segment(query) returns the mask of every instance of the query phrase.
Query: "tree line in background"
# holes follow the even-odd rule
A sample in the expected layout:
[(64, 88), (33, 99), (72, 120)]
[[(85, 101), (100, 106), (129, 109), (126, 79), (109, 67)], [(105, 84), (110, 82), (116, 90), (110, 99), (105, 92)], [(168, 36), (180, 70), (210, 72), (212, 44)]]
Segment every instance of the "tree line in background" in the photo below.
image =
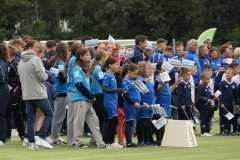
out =
[[(44, 40), (51, 39), (60, 39), (64, 40), (79, 39), (84, 35), (89, 35), (95, 38), (102, 39), (107, 39), (110, 33), (116, 39), (133, 39), (139, 34), (148, 36), (150, 40), (156, 40), (161, 37), (167, 39), (170, 43), (174, 37), (178, 41), (183, 41), (185, 44), (189, 39), (193, 38), (197, 39), (200, 34), (207, 29), (212, 28), (217, 28), (213, 41), (214, 45), (220, 45), (229, 41), (235, 46), (240, 45), (240, 0), (233, 0), (229, 1), (223, 0), (160, 0), (97, 0), (2, 0), (0, 7), (0, 39), (8, 40), (14, 35), (26, 35), (37, 36)], [(71, 32), (63, 31), (60, 25), (60, 20), (68, 20)], [(16, 32), (15, 26), (19, 21), (20, 29)]]

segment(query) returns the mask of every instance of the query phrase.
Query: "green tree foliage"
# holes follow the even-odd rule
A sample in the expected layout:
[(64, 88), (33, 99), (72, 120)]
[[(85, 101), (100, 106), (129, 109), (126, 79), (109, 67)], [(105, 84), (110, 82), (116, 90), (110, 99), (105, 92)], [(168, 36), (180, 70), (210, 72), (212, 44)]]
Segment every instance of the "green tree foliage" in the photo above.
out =
[[(0, 6), (1, 21), (0, 22), (0, 38), (11, 38), (15, 30), (14, 26), (17, 22), (21, 22), (21, 30), (16, 34), (28, 34), (41, 37), (43, 39), (78, 39), (85, 35), (89, 35), (101, 39), (106, 39), (110, 33), (116, 39), (131, 39), (140, 34), (148, 36), (150, 40), (156, 40), (160, 37), (165, 38), (171, 42), (172, 38), (182, 41), (186, 43), (189, 39), (193, 38), (197, 39), (200, 34), (207, 29), (212, 28), (218, 28), (213, 42), (218, 46), (228, 41), (232, 41), (235, 45), (239, 45), (240, 4), (240, 0), (225, 1), (223, 0), (173, 0), (169, 1), (165, 0), (152, 0), (148, 1), (144, 0), (86, 0), (33, 0), (2, 0), (4, 1)], [(68, 20), (72, 32), (61, 31), (60, 20)]]

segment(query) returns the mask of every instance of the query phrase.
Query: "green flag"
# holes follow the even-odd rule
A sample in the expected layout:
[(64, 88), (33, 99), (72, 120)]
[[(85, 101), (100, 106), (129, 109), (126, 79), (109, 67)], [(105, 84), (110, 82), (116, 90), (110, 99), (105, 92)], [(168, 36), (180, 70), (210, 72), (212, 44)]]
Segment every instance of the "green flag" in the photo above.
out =
[(203, 44), (206, 39), (210, 39), (212, 43), (213, 41), (213, 37), (215, 33), (216, 29), (217, 28), (213, 28), (209, 29), (203, 32), (198, 38), (198, 44), (199, 46)]

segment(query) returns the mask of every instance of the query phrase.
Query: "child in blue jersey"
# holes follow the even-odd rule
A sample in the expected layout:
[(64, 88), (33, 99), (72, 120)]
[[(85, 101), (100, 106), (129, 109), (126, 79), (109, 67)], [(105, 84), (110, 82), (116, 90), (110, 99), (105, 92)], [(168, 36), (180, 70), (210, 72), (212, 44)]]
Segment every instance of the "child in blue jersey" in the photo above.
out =
[[(227, 122), (227, 125), (228, 135), (236, 135), (237, 127), (237, 119), (234, 118), (230, 120), (226, 119), (225, 116), (228, 112), (224, 109), (226, 109), (231, 113), (233, 114), (233, 111), (238, 108), (239, 108), (238, 101), (238, 97), (236, 92), (237, 88), (236, 83), (232, 81), (232, 77), (234, 76), (233, 71), (233, 69), (229, 68), (225, 71), (226, 76), (226, 80), (222, 81), (219, 88), (220, 92), (222, 93), (219, 98), (220, 98), (220, 107), (219, 111), (220, 119), (220, 135), (222, 136), (226, 136), (226, 134), (224, 131), (224, 122)], [(233, 124), (233, 132), (231, 132), (231, 124)]]
[[(141, 146), (152, 146), (155, 144), (150, 143), (149, 140), (149, 131), (150, 121), (153, 115), (153, 111), (152, 107), (147, 108), (141, 107), (138, 112), (137, 117), (137, 123), (136, 128), (138, 141), (138, 145)], [(138, 65), (139, 70), (137, 79), (142, 81), (147, 87), (149, 90), (150, 91), (144, 94), (141, 93), (141, 100), (147, 103), (149, 106), (154, 104), (154, 93), (153, 82), (150, 77), (151, 77), (153, 72), (151, 66), (151, 64), (147, 62), (139, 62)]]
[(179, 120), (187, 120), (189, 119), (191, 115), (190, 110), (192, 108), (191, 91), (191, 86), (190, 82), (187, 82), (190, 80), (191, 74), (190, 70), (186, 68), (182, 68), (181, 71), (182, 80), (181, 81), (178, 86), (178, 90), (177, 91), (179, 104), (178, 108), (179, 114)]
[(76, 57), (75, 55), (78, 49), (83, 47), (84, 46), (80, 43), (76, 42), (72, 44), (71, 49), (71, 55), (67, 61), (63, 72), (65, 77), (68, 77), (68, 83), (67, 81), (68, 86), (67, 93), (67, 101), (68, 105), (67, 118), (67, 143), (70, 147), (71, 146), (74, 144), (74, 134), (73, 130), (74, 114), (74, 108), (72, 102), (71, 103), (73, 90), (72, 82), (71, 69), (74, 63), (75, 63)]
[(56, 75), (56, 79), (55, 82), (53, 86), (56, 91), (58, 92), (58, 96), (57, 97), (54, 101), (54, 116), (52, 121), (51, 134), (52, 143), (55, 144), (66, 144), (66, 142), (65, 142), (60, 139), (59, 140), (59, 135), (66, 113), (66, 107), (67, 87), (67, 78), (63, 76), (65, 75), (63, 73), (65, 62), (66, 64), (67, 58), (68, 48), (66, 44), (62, 42), (60, 42), (57, 47), (56, 50), (56, 54), (54, 58), (52, 60), (53, 68), (57, 68), (59, 71), (60, 72)]
[(93, 102), (97, 99), (91, 94), (90, 89), (90, 87), (89, 72), (87, 68), (87, 64), (90, 62), (91, 56), (88, 50), (86, 49), (81, 48), (77, 50), (76, 55), (76, 60), (71, 70), (72, 82), (73, 90), (72, 101), (74, 108), (74, 134), (75, 142), (74, 140), (75, 147), (89, 147), (85, 145), (84, 145), (82, 140), (84, 133), (84, 124), (86, 120), (86, 122), (90, 129), (94, 139), (95, 139), (97, 147), (99, 148), (103, 148), (105, 147), (105, 143), (103, 142), (99, 127), (99, 123), (98, 118), (95, 112), (92, 108), (91, 106), (91, 102)]
[[(156, 70), (154, 76), (156, 76), (155, 78), (155, 82), (154, 86), (155, 94), (156, 97), (155, 104), (160, 104), (161, 107), (163, 107), (166, 113), (169, 118), (171, 117), (170, 102), (171, 104), (171, 92), (174, 91), (174, 90), (179, 83), (180, 81), (179, 77), (171, 87), (169, 85), (169, 81), (167, 81), (163, 82), (161, 79), (159, 74), (164, 72), (166, 71), (161, 68), (162, 66), (162, 62), (158, 62), (156, 66)], [(157, 130), (156, 131), (156, 136), (157, 140), (156, 144), (158, 145), (161, 143), (163, 136), (165, 128), (164, 125), (161, 129)], [(160, 116), (161, 115), (156, 115), (156, 118), (159, 118)]]
[(107, 143), (108, 131), (108, 114), (104, 106), (104, 94), (102, 90), (102, 86), (103, 82), (104, 74), (101, 67), (102, 67), (105, 61), (107, 56), (107, 52), (103, 50), (99, 49), (95, 51), (94, 56), (94, 60), (91, 67), (90, 71), (92, 83), (91, 86), (92, 93), (96, 99), (97, 100), (93, 102), (93, 107), (98, 117), (99, 121), (100, 130), (102, 134), (104, 142)]
[(124, 77), (122, 81), (122, 87), (128, 91), (124, 94), (123, 95), (125, 100), (123, 105), (125, 113), (126, 118), (125, 119), (126, 123), (125, 128), (125, 135), (127, 143), (127, 147), (136, 147), (137, 145), (133, 143), (132, 142), (132, 129), (134, 122), (135, 121), (136, 121), (138, 110), (136, 110), (142, 106), (139, 105), (142, 105), (148, 108), (148, 104), (142, 101), (141, 100), (140, 92), (134, 84), (134, 79), (137, 78), (138, 70), (138, 69), (137, 65), (133, 64), (126, 64), (123, 66), (122, 73), (122, 77)]
[(210, 87), (209, 88), (210, 78), (211, 74), (210, 74), (207, 72), (203, 72), (201, 75), (201, 80), (198, 87), (198, 103), (200, 115), (200, 119), (201, 121), (200, 126), (201, 132), (201, 136), (212, 136), (210, 133), (209, 123), (211, 120), (211, 103), (215, 97), (212, 95)]
[(118, 144), (119, 143), (114, 143), (116, 130), (118, 123), (118, 117), (117, 119), (118, 113), (117, 109), (118, 99), (118, 93), (123, 93), (124, 91), (125, 90), (121, 88), (117, 88), (117, 85), (114, 73), (117, 71), (119, 65), (117, 59), (113, 57), (109, 57), (106, 61), (105, 64), (107, 68), (107, 72), (104, 76), (103, 82), (102, 91), (105, 92), (104, 101), (104, 106), (108, 114), (109, 123), (108, 132), (108, 136), (106, 149), (119, 149), (123, 148), (123, 146)]

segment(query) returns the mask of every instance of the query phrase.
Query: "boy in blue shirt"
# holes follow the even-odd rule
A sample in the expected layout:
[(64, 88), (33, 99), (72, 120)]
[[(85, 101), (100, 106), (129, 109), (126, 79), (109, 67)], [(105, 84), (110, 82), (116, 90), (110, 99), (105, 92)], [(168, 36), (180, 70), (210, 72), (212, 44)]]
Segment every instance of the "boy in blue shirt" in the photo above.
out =
[(168, 42), (168, 41), (162, 38), (159, 38), (157, 41), (157, 48), (154, 49), (154, 52), (151, 57), (150, 60), (151, 63), (155, 63), (164, 61), (163, 51), (166, 49), (166, 45)]

